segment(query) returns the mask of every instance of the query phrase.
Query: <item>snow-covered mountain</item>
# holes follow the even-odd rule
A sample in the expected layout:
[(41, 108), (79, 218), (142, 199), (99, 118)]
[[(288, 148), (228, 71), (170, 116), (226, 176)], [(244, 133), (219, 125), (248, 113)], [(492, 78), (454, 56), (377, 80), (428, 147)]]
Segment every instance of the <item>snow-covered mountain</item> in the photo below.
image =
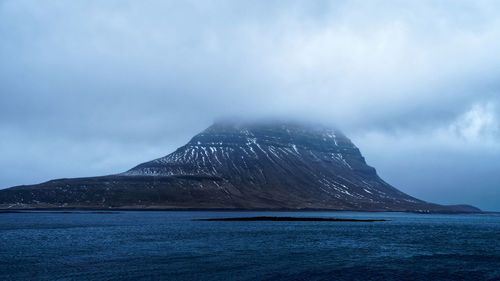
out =
[(217, 123), (194, 137), (186, 144), (167, 156), (141, 164), (121, 174), (99, 177), (54, 180), (38, 185), (16, 187), (0, 191), (0, 204), (5, 207), (79, 207), (102, 208), (189, 208), (198, 209), (211, 208), (234, 209), (324, 209), (347, 210), (439, 212), (474, 212), (479, 210), (470, 206), (445, 206), (424, 202), (401, 192), (379, 178), (374, 168), (367, 165), (358, 148), (340, 131), (323, 127), (280, 122), (239, 124), (235, 123)]

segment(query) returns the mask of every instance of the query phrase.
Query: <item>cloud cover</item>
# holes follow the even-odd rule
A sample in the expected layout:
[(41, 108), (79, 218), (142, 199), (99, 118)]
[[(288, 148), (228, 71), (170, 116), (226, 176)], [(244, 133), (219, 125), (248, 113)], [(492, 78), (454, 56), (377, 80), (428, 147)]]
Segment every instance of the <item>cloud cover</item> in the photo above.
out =
[(350, 136), (385, 180), (411, 195), (439, 203), (469, 203), (488, 210), (500, 210), (500, 179), (496, 171), (500, 165), (500, 131), (499, 127), (500, 85), (500, 3), (492, 1), (165, 1), (50, 1), (0, 0), (0, 156), (0, 186), (34, 183), (58, 177), (89, 176), (123, 171), (138, 163), (169, 153), (216, 119), (228, 116), (248, 118), (283, 117), (316, 121), (338, 126)]

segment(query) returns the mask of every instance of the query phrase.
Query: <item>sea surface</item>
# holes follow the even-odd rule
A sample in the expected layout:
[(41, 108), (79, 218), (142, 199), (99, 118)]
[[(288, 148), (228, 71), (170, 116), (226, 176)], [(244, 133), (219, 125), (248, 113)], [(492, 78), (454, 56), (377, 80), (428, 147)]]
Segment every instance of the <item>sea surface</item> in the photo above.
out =
[[(117, 213), (83, 213), (22, 213), (0, 214), (0, 280), (500, 280), (500, 215), (492, 214), (457, 215), (393, 213), (336, 212), (240, 212), (218, 211), (121, 211)], [(195, 221), (191, 219), (233, 217), (242, 216), (280, 216), (373, 219), (391, 219), (384, 222), (313, 222), (245, 221)]]

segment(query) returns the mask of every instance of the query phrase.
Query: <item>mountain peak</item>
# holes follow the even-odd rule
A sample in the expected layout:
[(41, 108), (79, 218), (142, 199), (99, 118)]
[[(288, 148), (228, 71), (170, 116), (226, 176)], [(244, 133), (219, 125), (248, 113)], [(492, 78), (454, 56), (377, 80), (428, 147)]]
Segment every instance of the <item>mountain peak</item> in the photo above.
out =
[[(367, 165), (358, 148), (344, 135), (340, 131), (321, 126), (316, 126), (287, 122), (255, 122), (251, 123), (219, 122), (214, 124), (195, 136), (184, 146), (179, 148), (173, 153), (166, 156), (140, 165), (128, 171), (123, 175), (182, 175), (191, 174), (217, 175), (224, 173), (231, 174), (235, 171), (229, 171), (228, 166), (235, 166), (235, 163), (223, 163), (228, 161), (233, 162), (234, 158), (240, 159), (247, 168), (249, 162), (257, 161), (261, 162), (277, 163), (290, 158), (305, 158), (321, 159), (326, 162), (335, 163), (340, 168), (371, 174), (375, 174), (375, 170)], [(179, 167), (182, 162), (183, 169)]]
[(231, 143), (251, 145), (253, 143), (258, 143), (264, 145), (289, 147), (298, 145), (310, 148), (319, 148), (320, 145), (325, 149), (329, 147), (334, 150), (338, 150), (338, 147), (344, 147), (355, 148), (354, 144), (342, 133), (339, 130), (315, 124), (310, 124), (286, 121), (237, 122), (227, 121), (217, 122), (193, 138), (188, 144), (195, 143), (199, 145), (204, 144), (218, 146), (231, 144)]

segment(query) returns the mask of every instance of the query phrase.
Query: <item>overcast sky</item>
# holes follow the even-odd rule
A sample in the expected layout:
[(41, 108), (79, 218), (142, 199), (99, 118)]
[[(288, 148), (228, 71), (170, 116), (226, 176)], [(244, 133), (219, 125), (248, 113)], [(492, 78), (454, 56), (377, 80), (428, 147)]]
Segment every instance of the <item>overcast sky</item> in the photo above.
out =
[(494, 1), (212, 1), (182, 1), (0, 0), (0, 187), (43, 182), (55, 178), (101, 175), (125, 171), (139, 163), (168, 154), (217, 119), (232, 115), (246, 118), (287, 117), (335, 125), (345, 132), (361, 150), (370, 165), (376, 168), (383, 179), (403, 191), (424, 200), (445, 204), (469, 203), (486, 210), (500, 210), (500, 1)]

